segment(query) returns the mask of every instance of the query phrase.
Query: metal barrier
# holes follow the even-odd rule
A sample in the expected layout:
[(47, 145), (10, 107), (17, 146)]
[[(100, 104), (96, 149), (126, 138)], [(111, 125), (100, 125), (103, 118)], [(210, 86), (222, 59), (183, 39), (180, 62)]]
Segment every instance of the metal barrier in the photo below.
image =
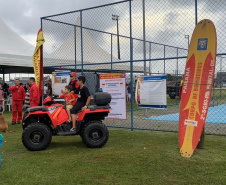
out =
[[(131, 88), (134, 92), (136, 77), (142, 75), (167, 75), (167, 86), (174, 86), (182, 79), (185, 67), (190, 38), (197, 22), (205, 18), (210, 19), (215, 23), (218, 38), (217, 61), (213, 92), (205, 130), (207, 134), (211, 134), (226, 135), (226, 122), (224, 116), (226, 109), (226, 62), (225, 41), (226, 35), (223, 24), (225, 15), (224, 10), (226, 6), (226, 1), (214, 1), (210, 3), (206, 1), (198, 0), (168, 1), (146, 0), (128, 0), (101, 6), (43, 17), (41, 19), (41, 23), (45, 38), (44, 51), (44, 71), (49, 74), (58, 68), (80, 72), (88, 76), (95, 74), (96, 78), (88, 78), (87, 83), (92, 84), (92, 92), (98, 88), (98, 74), (105, 73), (125, 72), (127, 76), (127, 83), (131, 83)], [(170, 98), (167, 94), (168, 110), (143, 109), (139, 109), (134, 101), (134, 96), (131, 97), (131, 103), (127, 103), (127, 120), (106, 120), (105, 122), (108, 126), (121, 128), (154, 130), (169, 131), (178, 131), (179, 107), (180, 102), (178, 96)]]

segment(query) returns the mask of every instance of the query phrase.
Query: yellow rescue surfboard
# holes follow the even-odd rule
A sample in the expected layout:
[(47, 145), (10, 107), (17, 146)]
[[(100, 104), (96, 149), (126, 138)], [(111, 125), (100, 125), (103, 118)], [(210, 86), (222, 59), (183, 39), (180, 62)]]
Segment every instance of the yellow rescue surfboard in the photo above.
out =
[(191, 157), (193, 154), (199, 142), (204, 126), (210, 102), (214, 77), (216, 61), (216, 55), (217, 41), (216, 30), (214, 25), (212, 21), (206, 19), (199, 22), (195, 28), (191, 40), (188, 54), (186, 64), (183, 81), (183, 85), (181, 93), (180, 115), (179, 124), (179, 140), (180, 152), (183, 157)]

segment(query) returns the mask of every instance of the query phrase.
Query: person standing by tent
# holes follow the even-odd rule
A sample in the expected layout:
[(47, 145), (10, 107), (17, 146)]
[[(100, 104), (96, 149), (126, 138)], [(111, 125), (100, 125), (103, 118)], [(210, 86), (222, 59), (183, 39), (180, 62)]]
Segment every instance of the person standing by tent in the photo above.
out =
[(47, 94), (48, 96), (52, 96), (52, 85), (51, 80), (48, 80), (47, 83), (48, 91), (47, 89)]
[(0, 112), (4, 111), (3, 110), (3, 105), (4, 97), (4, 93), (2, 88), (2, 84), (0, 82)]
[(27, 88), (26, 93), (24, 105), (25, 110), (26, 109), (30, 107), (30, 89), (31, 87), (29, 83), (26, 83), (26, 90)]
[(48, 94), (47, 91), (48, 91), (48, 87), (46, 83), (44, 86), (44, 91), (43, 95), (44, 93), (44, 98), (46, 98)]
[[(22, 120), (22, 114), (23, 102), (25, 99), (25, 91), (23, 87), (21, 85), (20, 87), (20, 83), (19, 79), (16, 79), (15, 82), (15, 86), (13, 86), (9, 87), (9, 91), (12, 91), (12, 116), (13, 114), (12, 121), (12, 125), (15, 125), (16, 123), (20, 124)], [(18, 118), (17, 116), (18, 114)]]
[(30, 77), (29, 80), (29, 84), (31, 85), (30, 94), (30, 106), (33, 107), (38, 106), (40, 102), (40, 95), (38, 86), (35, 84), (35, 79), (34, 77)]
[(130, 104), (131, 100), (131, 84), (129, 83), (127, 88), (128, 96), (128, 101)]
[(8, 90), (9, 86), (5, 83), (3, 85), (4, 98), (6, 99), (9, 94)]

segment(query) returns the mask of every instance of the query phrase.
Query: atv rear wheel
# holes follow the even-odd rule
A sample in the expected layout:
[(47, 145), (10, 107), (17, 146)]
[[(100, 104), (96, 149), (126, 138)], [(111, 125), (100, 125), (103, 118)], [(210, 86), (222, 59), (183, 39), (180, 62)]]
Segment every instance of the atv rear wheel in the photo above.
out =
[(52, 139), (52, 135), (49, 127), (42, 123), (33, 123), (29, 125), (28, 125), (24, 130), (22, 134), (22, 141), (24, 145), (28, 150), (33, 151), (37, 151), (44, 150), (50, 143)]
[(93, 121), (88, 123), (82, 128), (81, 135), (82, 140), (87, 147), (92, 148), (100, 148), (104, 146), (107, 142), (109, 137), (109, 132), (106, 126), (100, 121)]

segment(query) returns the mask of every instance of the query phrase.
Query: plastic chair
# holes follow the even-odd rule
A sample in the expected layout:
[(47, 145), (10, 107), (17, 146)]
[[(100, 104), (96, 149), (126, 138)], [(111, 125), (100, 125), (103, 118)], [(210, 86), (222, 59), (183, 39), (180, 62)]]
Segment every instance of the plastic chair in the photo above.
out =
[[(0, 135), (0, 147), (1, 149), (3, 139), (3, 135), (1, 133)], [(1, 150), (0, 152), (0, 169), (1, 167)]]
[(12, 97), (8, 97), (6, 101), (5, 106), (8, 106), (8, 110), (11, 111), (12, 101)]

